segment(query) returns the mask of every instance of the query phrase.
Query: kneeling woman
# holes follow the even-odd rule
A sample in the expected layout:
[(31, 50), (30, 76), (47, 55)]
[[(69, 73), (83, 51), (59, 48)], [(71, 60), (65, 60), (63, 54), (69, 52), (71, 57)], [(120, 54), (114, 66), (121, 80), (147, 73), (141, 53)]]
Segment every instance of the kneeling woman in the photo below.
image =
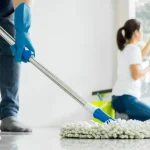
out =
[(142, 66), (142, 58), (146, 56), (150, 47), (150, 41), (149, 41), (141, 52), (140, 48), (136, 45), (141, 39), (142, 35), (141, 30), (141, 24), (135, 19), (131, 19), (126, 22), (124, 26), (119, 29), (117, 35), (117, 42), (119, 50), (118, 53), (118, 73), (117, 80), (113, 88), (112, 97), (112, 106), (116, 111), (120, 113), (124, 113), (128, 115), (129, 119), (134, 119), (144, 121), (150, 119), (150, 106), (149, 106), (145, 104), (140, 101), (141, 81), (140, 79), (146, 75), (150, 70), (150, 64), (147, 68), (143, 69), (142, 70), (141, 64)]

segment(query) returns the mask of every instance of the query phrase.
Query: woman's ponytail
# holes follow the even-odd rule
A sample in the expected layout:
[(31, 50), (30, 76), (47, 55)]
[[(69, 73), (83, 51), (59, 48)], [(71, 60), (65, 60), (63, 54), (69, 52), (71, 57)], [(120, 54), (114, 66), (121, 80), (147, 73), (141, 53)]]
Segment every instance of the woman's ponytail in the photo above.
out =
[(117, 42), (118, 48), (122, 51), (124, 49), (126, 42), (126, 40), (122, 33), (122, 30), (124, 30), (124, 27), (123, 27), (119, 29), (117, 33)]

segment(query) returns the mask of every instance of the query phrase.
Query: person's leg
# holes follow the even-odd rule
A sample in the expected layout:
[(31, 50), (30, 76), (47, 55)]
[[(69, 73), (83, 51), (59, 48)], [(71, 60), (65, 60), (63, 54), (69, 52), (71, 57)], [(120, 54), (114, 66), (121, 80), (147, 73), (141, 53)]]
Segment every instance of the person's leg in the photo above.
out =
[(124, 96), (112, 96), (112, 106), (115, 111), (119, 113), (125, 113), (126, 111), (126, 109), (124, 105), (123, 104), (123, 100)]
[[(9, 48), (9, 46), (7, 42), (1, 37), (0, 40), (0, 47), (1, 51), (0, 58), (0, 79), (1, 87), (0, 85), (1, 91), (1, 96), (2, 100), (0, 106), (0, 117), (1, 119), (5, 118), (9, 116), (17, 116), (18, 111), (19, 107), (18, 92), (19, 84), (20, 64), (15, 63), (13, 56)], [(7, 19), (1, 19), (0, 21), (0, 25), (11, 35), (14, 37), (15, 33), (15, 30), (12, 23)]]
[[(15, 63), (14, 60), (13, 56), (10, 56), (2, 54), (1, 57), (1, 91), (1, 96), (2, 100), (0, 106), (0, 112), (1, 119), (3, 119), (9, 116), (17, 116), (17, 115), (19, 108), (19, 96), (18, 94), (19, 82), (20, 64)], [(3, 45), (3, 50), (9, 49), (7, 47), (7, 46)]]
[(146, 121), (146, 120), (150, 119), (150, 106), (147, 105), (140, 101), (136, 98), (132, 96), (128, 96), (130, 95), (126, 96), (126, 100), (125, 98), (123, 102), (124, 104), (124, 105), (126, 108), (126, 112), (125, 112), (129, 117), (129, 119), (133, 119), (142, 121)]
[[(19, 122), (18, 122), (16, 118), (18, 113), (19, 107), (19, 97), (18, 92), (19, 88), (20, 68), (20, 63), (16, 63), (7, 42), (1, 38), (0, 39), (0, 82), (1, 96), (2, 100), (0, 106), (0, 116), (2, 121), (1, 126), (1, 130), (4, 131), (24, 132), (32, 131), (30, 129)], [(10, 35), (14, 37), (15, 35), (15, 31), (13, 23), (13, 16), (10, 16), (10, 17), (3, 19), (0, 20), (0, 24)]]

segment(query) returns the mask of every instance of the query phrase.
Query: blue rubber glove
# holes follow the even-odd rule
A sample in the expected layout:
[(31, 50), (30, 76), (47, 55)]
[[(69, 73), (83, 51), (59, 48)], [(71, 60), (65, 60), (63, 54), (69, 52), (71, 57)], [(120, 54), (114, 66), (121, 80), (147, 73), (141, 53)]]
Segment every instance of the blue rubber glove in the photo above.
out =
[[(10, 47), (14, 55), (16, 63), (17, 62), (22, 62), (20, 61), (27, 62), (28, 62), (30, 57), (32, 56), (35, 57), (35, 51), (32, 44), (29, 36), (29, 32), (28, 32), (30, 28), (31, 24), (31, 11), (29, 6), (25, 3), (21, 3), (15, 10), (15, 23), (16, 35), (15, 40), (16, 40), (15, 44)], [(24, 48), (26, 47), (27, 49)]]

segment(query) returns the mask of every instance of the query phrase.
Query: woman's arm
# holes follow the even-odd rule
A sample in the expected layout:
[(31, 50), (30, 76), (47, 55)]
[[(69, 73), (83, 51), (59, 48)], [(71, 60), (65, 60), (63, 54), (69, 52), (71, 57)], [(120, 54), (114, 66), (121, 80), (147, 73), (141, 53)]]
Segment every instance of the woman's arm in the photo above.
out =
[[(33, 55), (34, 57), (35, 55), (35, 51), (30, 38), (29, 31), (29, 30), (31, 26), (31, 8), (28, 6), (31, 4), (31, 0), (13, 0), (14, 8), (15, 9), (14, 12), (15, 19), (14, 20), (14, 26), (16, 30), (15, 43), (11, 48), (15, 57), (15, 61), (20, 63), (21, 62), (28, 62), (30, 57)], [(29, 57), (25, 51), (24, 52), (25, 47), (26, 46), (29, 50), (30, 55)]]
[(132, 78), (135, 80), (137, 80), (143, 77), (149, 72), (150, 72), (150, 64), (148, 65), (149, 66), (144, 69), (141, 69), (141, 66), (138, 64), (134, 64), (130, 66), (131, 74)]
[(30, 7), (31, 3), (32, 0), (13, 0), (13, 3), (14, 9), (17, 8), (18, 5), (24, 2), (28, 4)]
[(150, 46), (150, 40), (149, 40), (144, 48), (143, 47), (142, 54), (142, 58), (144, 58), (147, 54), (149, 52)]

